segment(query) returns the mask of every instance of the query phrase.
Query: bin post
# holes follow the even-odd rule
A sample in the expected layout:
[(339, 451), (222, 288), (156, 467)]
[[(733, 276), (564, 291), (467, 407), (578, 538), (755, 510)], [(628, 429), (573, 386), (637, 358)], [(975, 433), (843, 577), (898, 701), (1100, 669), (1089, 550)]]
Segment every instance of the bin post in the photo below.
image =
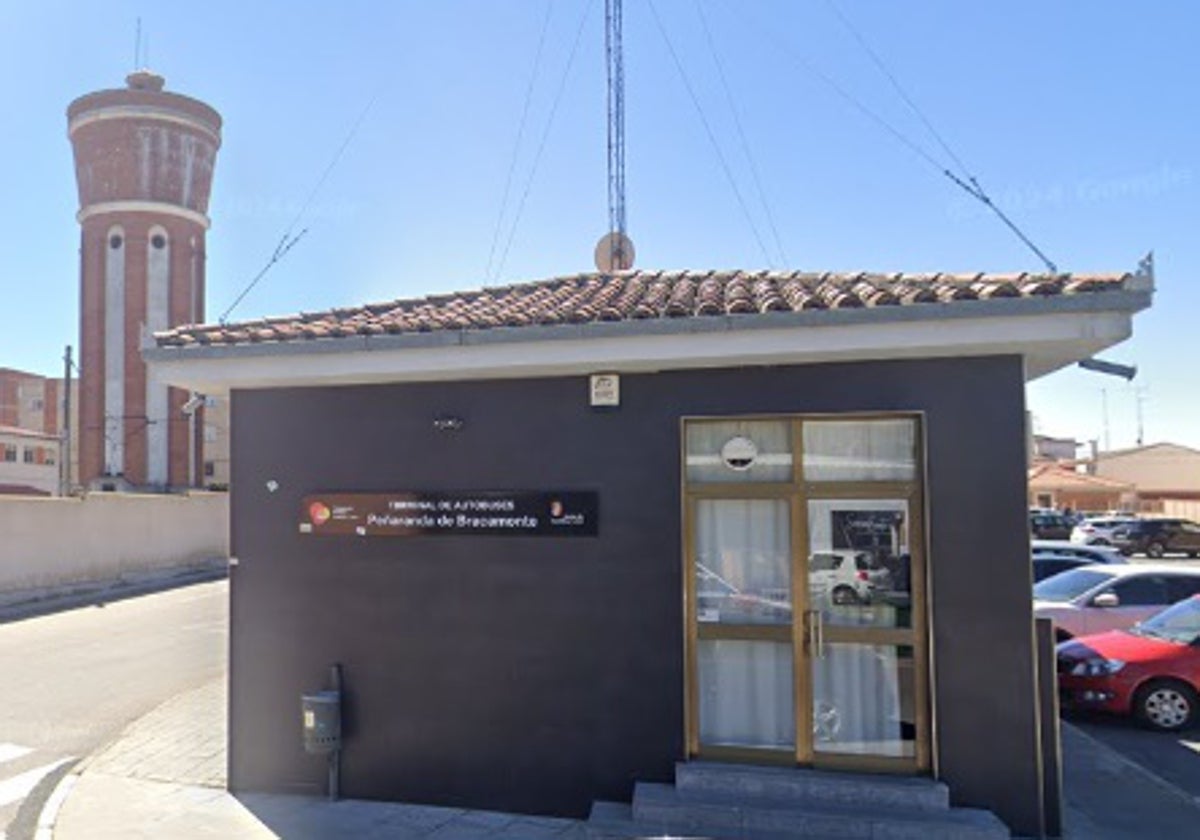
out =
[(305, 751), (311, 754), (323, 754), (327, 756), (328, 770), (328, 794), (331, 801), (339, 798), (340, 778), (340, 752), (342, 747), (341, 712), (342, 677), (340, 665), (334, 663), (331, 667), (330, 680), (333, 688), (301, 696), (303, 740)]

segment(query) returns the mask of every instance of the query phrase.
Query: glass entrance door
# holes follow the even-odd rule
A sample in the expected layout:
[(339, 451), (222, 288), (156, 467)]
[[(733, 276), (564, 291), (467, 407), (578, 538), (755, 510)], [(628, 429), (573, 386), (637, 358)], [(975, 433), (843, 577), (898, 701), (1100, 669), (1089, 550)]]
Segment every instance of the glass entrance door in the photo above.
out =
[(921, 494), (917, 474), (917, 417), (881, 418), (802, 418), (688, 421), (685, 428), (688, 655), (688, 745), (690, 754), (711, 758), (911, 772), (929, 767), (925, 642)]

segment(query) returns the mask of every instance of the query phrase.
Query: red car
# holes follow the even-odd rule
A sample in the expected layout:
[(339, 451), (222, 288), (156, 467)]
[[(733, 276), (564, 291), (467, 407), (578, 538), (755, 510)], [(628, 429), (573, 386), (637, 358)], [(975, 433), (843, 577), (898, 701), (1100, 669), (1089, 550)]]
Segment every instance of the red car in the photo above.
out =
[(1165, 731), (1180, 730), (1197, 723), (1200, 704), (1200, 594), (1177, 603), (1129, 629), (1079, 637), (1059, 644), (1057, 648), (1057, 668), (1060, 698), (1064, 707), (1134, 715), (1150, 728)]

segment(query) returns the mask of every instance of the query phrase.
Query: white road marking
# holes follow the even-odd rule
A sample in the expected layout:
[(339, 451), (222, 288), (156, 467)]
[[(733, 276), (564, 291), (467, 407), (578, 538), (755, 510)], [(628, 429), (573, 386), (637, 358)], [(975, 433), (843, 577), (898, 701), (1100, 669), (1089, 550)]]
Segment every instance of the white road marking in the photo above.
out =
[[(28, 754), (32, 752), (32, 748), (25, 747), (10, 743), (0, 743), (0, 764), (8, 762)], [(4, 840), (1, 836), (0, 840)]]
[(44, 777), (62, 765), (72, 760), (72, 757), (67, 757), (17, 775), (0, 783), (0, 808), (24, 799)]

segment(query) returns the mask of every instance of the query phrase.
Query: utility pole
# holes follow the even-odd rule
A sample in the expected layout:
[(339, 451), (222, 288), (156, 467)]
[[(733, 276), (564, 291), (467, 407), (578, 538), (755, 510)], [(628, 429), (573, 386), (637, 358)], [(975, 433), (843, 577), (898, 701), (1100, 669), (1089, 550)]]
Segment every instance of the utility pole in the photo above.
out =
[(60, 496), (70, 495), (71, 489), (71, 401), (72, 379), (72, 347), (68, 344), (65, 349), (64, 362), (64, 385), (63, 418), (60, 424), (62, 445), (60, 456)]
[(1106, 389), (1101, 389), (1102, 399), (1102, 410), (1103, 432), (1104, 450), (1107, 451), (1111, 450), (1110, 432), (1107, 399), (1107, 393)]
[(1146, 387), (1136, 387), (1133, 389), (1136, 409), (1137, 431), (1137, 446), (1144, 446), (1143, 406), (1146, 398)]

